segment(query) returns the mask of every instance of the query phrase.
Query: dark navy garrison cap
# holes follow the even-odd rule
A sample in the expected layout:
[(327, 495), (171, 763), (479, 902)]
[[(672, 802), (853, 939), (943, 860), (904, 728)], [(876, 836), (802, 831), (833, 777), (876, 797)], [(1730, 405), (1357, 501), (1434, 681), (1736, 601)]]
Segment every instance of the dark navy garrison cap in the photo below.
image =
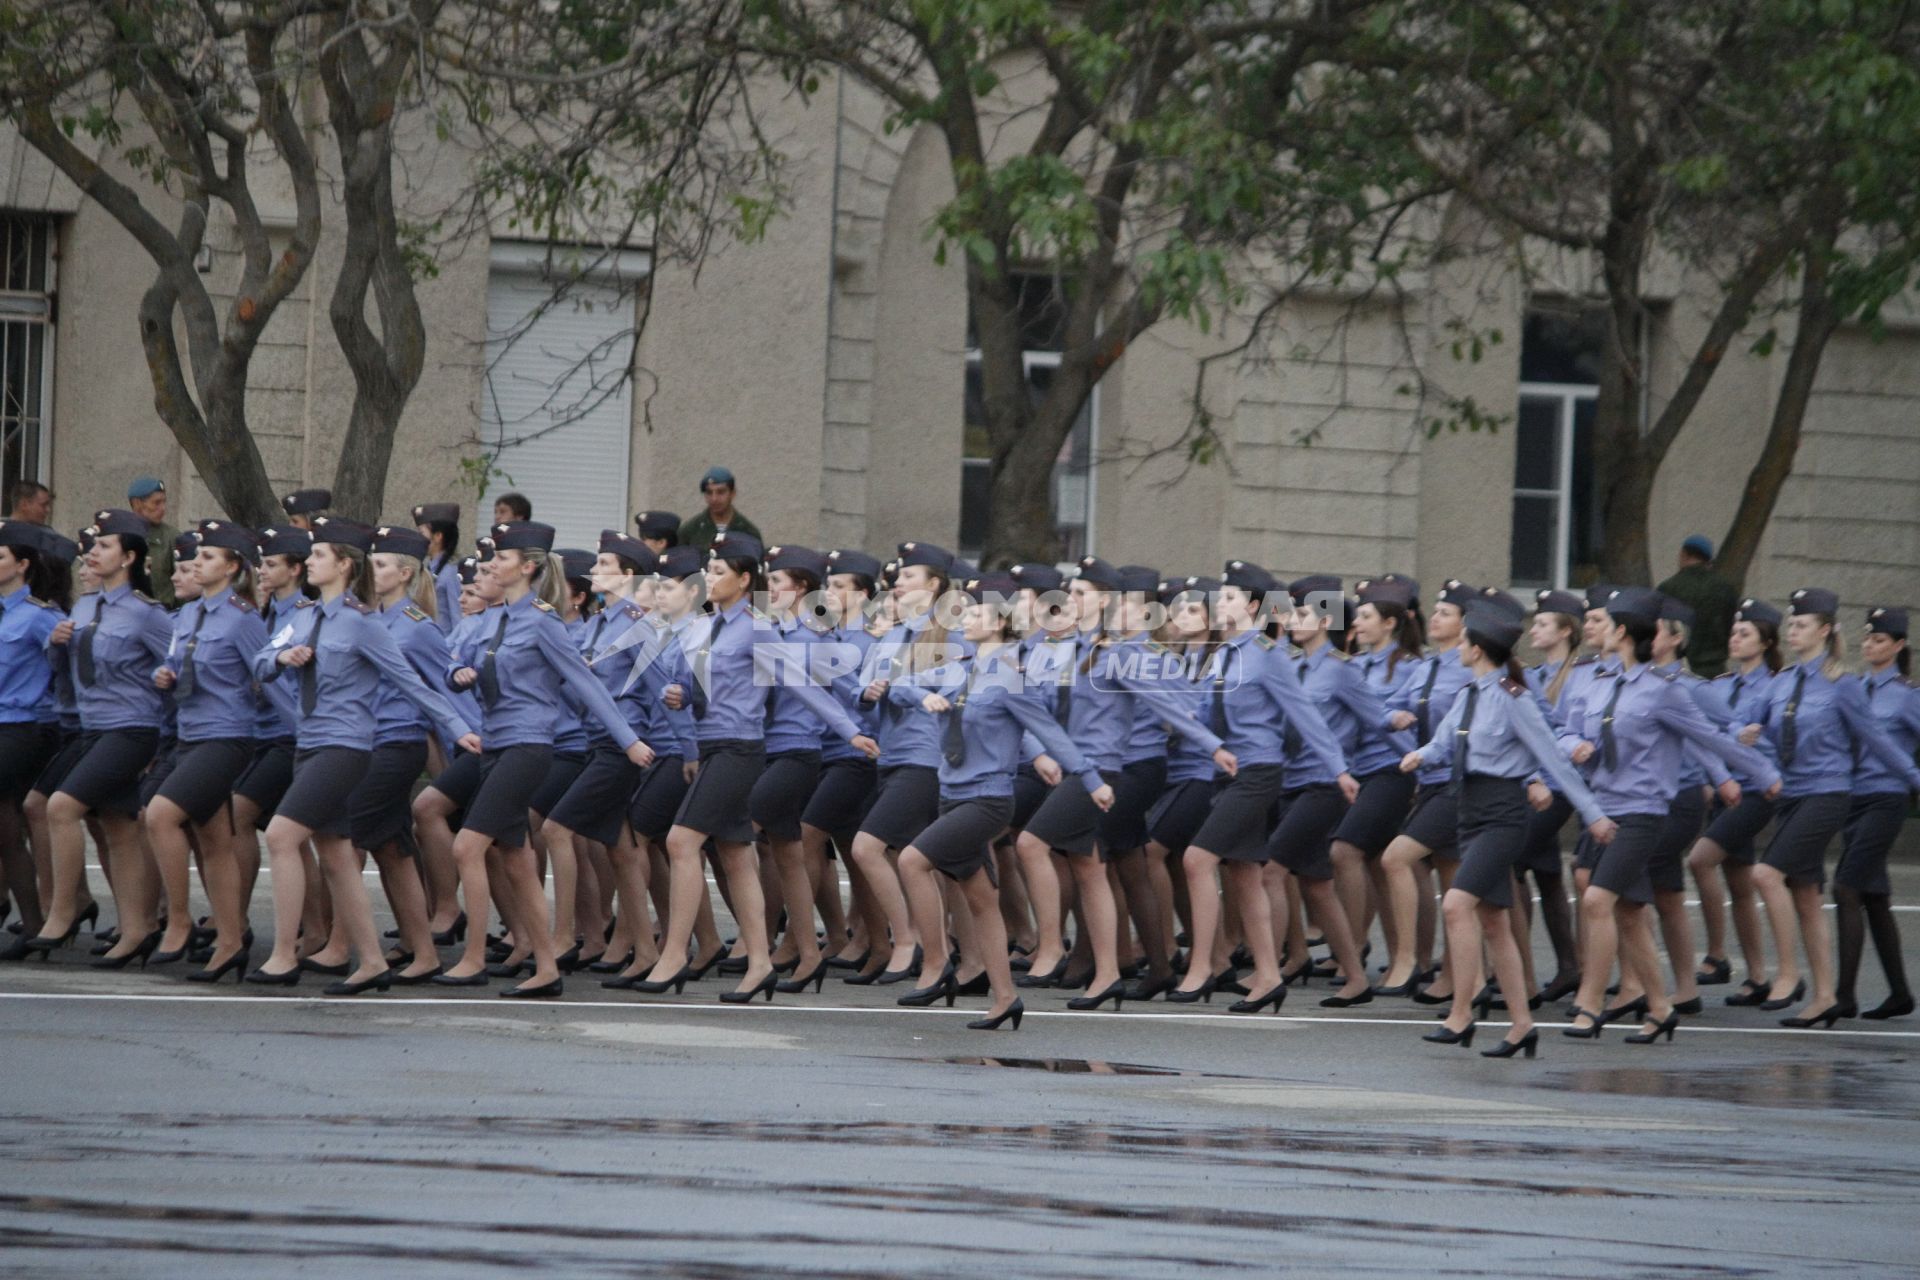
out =
[(1161, 578), (1158, 570), (1151, 567), (1140, 565), (1123, 565), (1118, 568), (1119, 590), (1126, 593), (1140, 593), (1146, 595), (1155, 595), (1159, 589)]
[(434, 523), (458, 523), (460, 515), (460, 505), (456, 503), (429, 503), (415, 505), (410, 512), (415, 525)]
[(1448, 579), (1437, 594), (1435, 598), (1436, 603), (1449, 603), (1464, 610), (1467, 604), (1480, 597), (1480, 589), (1465, 583), (1458, 579)]
[(1602, 610), (1607, 608), (1611, 597), (1617, 588), (1611, 584), (1596, 583), (1589, 586), (1585, 592), (1585, 611)]
[(1789, 611), (1793, 614), (1816, 614), (1831, 617), (1837, 615), (1839, 608), (1838, 594), (1825, 588), (1812, 587), (1797, 589), (1791, 593), (1789, 600)]
[(128, 510), (109, 508), (96, 511), (91, 526), (96, 536), (132, 536), (144, 539), (148, 536), (150, 527), (147, 521)]
[(1306, 607), (1309, 597), (1320, 596), (1330, 596), (1343, 597), (1343, 582), (1339, 576), (1327, 574), (1309, 574), (1293, 580), (1286, 585), (1288, 593), (1298, 607)]
[(676, 513), (660, 510), (650, 510), (638, 513), (635, 517), (636, 526), (642, 538), (660, 539), (670, 537), (677, 537), (681, 522), (680, 518)]
[(1081, 558), (1076, 565), (1075, 580), (1084, 581), (1102, 590), (1120, 590), (1121, 577), (1119, 569), (1103, 559), (1090, 555)]
[(543, 553), (551, 551), (556, 533), (552, 526), (534, 521), (512, 521), (493, 525), (490, 534), (496, 551), (535, 551)]
[(1517, 624), (1525, 617), (1526, 611), (1523, 605), (1508, 593), (1497, 588), (1489, 586), (1481, 588), (1474, 602), (1478, 606), (1485, 608), (1493, 608), (1503, 616)]
[(1696, 625), (1696, 616), (1693, 608), (1673, 597), (1661, 594), (1660, 618), (1664, 621), (1675, 622), (1690, 629)]
[(661, 553), (654, 564), (660, 577), (680, 580), (700, 574), (703, 570), (705, 558), (697, 548), (686, 546), (678, 546)]
[(374, 530), (370, 550), (375, 553), (401, 555), (423, 560), (429, 554), (429, 541), (413, 527), (382, 525)]
[(461, 559), (457, 564), (456, 573), (462, 585), (470, 585), (474, 583), (478, 573), (480, 561), (475, 557), (469, 556)]
[(260, 554), (258, 537), (253, 530), (233, 522), (221, 520), (202, 521), (194, 535), (200, 545), (218, 548), (232, 552), (256, 564)]
[(1587, 606), (1582, 597), (1570, 591), (1551, 589), (1543, 589), (1534, 594), (1536, 612), (1547, 613), (1558, 613), (1578, 618), (1586, 611)]
[(1257, 594), (1263, 594), (1277, 589), (1279, 584), (1270, 572), (1258, 564), (1242, 560), (1230, 560), (1223, 565), (1222, 584)]
[(1220, 579), (1206, 576), (1190, 575), (1183, 578), (1168, 579), (1162, 586), (1163, 595), (1170, 601), (1182, 595), (1190, 594), (1210, 596), (1218, 592), (1222, 584)]
[(1517, 644), (1523, 629), (1520, 619), (1509, 610), (1490, 598), (1472, 601), (1465, 610), (1465, 627), (1470, 637), (1476, 636), (1509, 651)]
[(1870, 609), (1867, 615), (1867, 630), (1871, 633), (1883, 634), (1897, 638), (1905, 638), (1908, 634), (1908, 613), (1906, 609), (1897, 607), (1877, 606)]
[(764, 548), (758, 538), (748, 534), (729, 530), (718, 533), (714, 538), (709, 553), (709, 557), (735, 559), (744, 558), (758, 562), (764, 557)]
[(26, 521), (16, 520), (0, 520), (0, 545), (13, 549), (25, 548), (44, 555), (46, 545), (39, 531), (44, 527)]
[(1021, 587), (1007, 572), (994, 572), (967, 579), (959, 589), (975, 601), (998, 599), (1003, 600), (1011, 598)]
[(1392, 574), (1381, 578), (1360, 580), (1355, 587), (1356, 596), (1361, 603), (1405, 609), (1412, 609), (1417, 595), (1415, 585), (1409, 580)]
[(596, 552), (580, 548), (563, 548), (555, 551), (561, 560), (563, 569), (563, 576), (570, 580), (589, 578), (593, 570)]
[(603, 529), (600, 535), (598, 550), (601, 554), (612, 554), (623, 558), (639, 566), (650, 566), (656, 554), (639, 539), (611, 529)]
[(173, 540), (172, 547), (176, 562), (190, 560), (196, 556), (200, 544), (195, 530), (186, 530), (176, 535)]
[(930, 543), (916, 541), (900, 542), (897, 551), (897, 566), (901, 568), (920, 566), (930, 568), (944, 575), (951, 573), (954, 557), (950, 551)]
[(881, 575), (883, 566), (877, 558), (857, 549), (837, 549), (826, 553), (827, 573), (832, 574), (839, 573), (863, 576), (877, 581)]
[(818, 582), (824, 582), (829, 572), (829, 562), (825, 554), (802, 546), (787, 544), (767, 549), (766, 564), (767, 572), (780, 571), (805, 573)]
[(321, 488), (295, 490), (281, 498), (281, 504), (289, 515), (308, 515), (328, 509), (332, 504), (333, 496), (329, 490)]
[(1661, 618), (1662, 595), (1653, 589), (1641, 587), (1615, 588), (1609, 597), (1606, 608), (1609, 615), (1618, 620), (1634, 620), (1651, 624), (1656, 622)]
[(1777, 629), (1783, 621), (1783, 615), (1778, 608), (1765, 601), (1754, 598), (1746, 598), (1741, 601), (1733, 615), (1733, 622), (1743, 621), (1773, 626)]
[(484, 535), (476, 539), (474, 557), (477, 562), (482, 564), (492, 561), (498, 549), (495, 539), (491, 536)]
[(79, 544), (51, 527), (43, 526), (30, 526), (38, 529), (46, 559), (70, 562), (79, 556), (82, 550)]
[(300, 559), (307, 558), (314, 543), (312, 533), (306, 529), (289, 527), (270, 527), (262, 530), (259, 537), (260, 554), (265, 555), (280, 555)]
[(370, 549), (374, 531), (373, 527), (359, 522), (337, 517), (321, 516), (314, 519), (313, 538), (314, 543), (328, 543), (347, 546), (365, 552)]
[(1043, 594), (1060, 590), (1065, 584), (1065, 577), (1054, 565), (1037, 562), (1023, 562), (1013, 566), (1008, 570), (1009, 575), (1019, 587), (1031, 589)]
[(76, 543), (82, 554), (90, 552), (96, 541), (100, 531), (96, 526), (90, 525), (78, 531), (78, 539)]

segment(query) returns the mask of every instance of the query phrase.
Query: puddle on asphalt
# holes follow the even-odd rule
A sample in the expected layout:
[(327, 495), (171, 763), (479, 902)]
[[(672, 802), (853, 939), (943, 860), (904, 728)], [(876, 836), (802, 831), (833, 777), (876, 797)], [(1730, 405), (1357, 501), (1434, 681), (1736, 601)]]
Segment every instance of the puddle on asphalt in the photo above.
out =
[(956, 1065), (1028, 1070), (1059, 1074), (1178, 1077), (1237, 1078), (1241, 1077), (1136, 1064), (1068, 1058), (973, 1057), (961, 1056), (930, 1060)]
[(1689, 1100), (1768, 1108), (1807, 1108), (1910, 1117), (1914, 1110), (1914, 1090), (1889, 1082), (1887, 1068), (1901, 1064), (1904, 1059), (1864, 1064), (1816, 1062), (1758, 1064), (1752, 1066), (1678, 1069), (1626, 1068), (1592, 1068), (1561, 1072), (1535, 1086), (1556, 1091)]

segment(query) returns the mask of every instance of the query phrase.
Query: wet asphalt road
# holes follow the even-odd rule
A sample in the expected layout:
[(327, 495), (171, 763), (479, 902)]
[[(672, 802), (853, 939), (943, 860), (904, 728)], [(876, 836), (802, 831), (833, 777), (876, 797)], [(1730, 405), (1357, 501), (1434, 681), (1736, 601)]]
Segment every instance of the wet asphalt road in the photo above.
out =
[[(1625, 1276), (1917, 1275), (1913, 1208), (1920, 1170), (1920, 1018), (1817, 1034), (1778, 1031), (1770, 1015), (1714, 1007), (1659, 1048), (1565, 1041), (1549, 1023), (1541, 1060), (1500, 1062), (1418, 1041), (1432, 1019), (1402, 1000), (1336, 1014), (1317, 1008), (1318, 985), (1294, 993), (1281, 1016), (1247, 1018), (1154, 1005), (1092, 1015), (1065, 1012), (1065, 993), (1028, 993), (1029, 1016), (1019, 1033), (969, 1033), (963, 1013), (894, 1009), (891, 994), (843, 986), (748, 1009), (720, 1006), (711, 980), (678, 998), (609, 993), (581, 980), (557, 1006), (511, 1006), (487, 990), (321, 1001), (316, 983), (287, 994), (230, 986), (211, 993), (158, 973), (96, 974), (71, 950), (52, 965), (0, 969), (0, 1273), (237, 1276), (356, 1273), (467, 1276), (539, 1268), (558, 1275), (1095, 1277), (1275, 1274)], [(1861, 1001), (1883, 994), (1871, 955)], [(1910, 942), (1920, 938), (1920, 914), (1902, 913)]]

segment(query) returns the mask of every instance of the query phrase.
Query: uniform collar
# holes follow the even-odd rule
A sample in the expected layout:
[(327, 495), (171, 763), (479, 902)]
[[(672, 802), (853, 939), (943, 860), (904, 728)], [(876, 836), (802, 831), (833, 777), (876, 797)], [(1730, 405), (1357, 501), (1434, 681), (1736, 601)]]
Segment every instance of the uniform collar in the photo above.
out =
[(226, 602), (232, 595), (232, 587), (226, 587), (209, 594), (204, 594), (198, 598), (198, 603), (203, 611), (210, 612), (217, 606)]
[(29, 594), (31, 585), (23, 579), (20, 585), (14, 590), (0, 597), (0, 606), (10, 607)]
[(375, 611), (382, 616), (387, 616), (405, 609), (411, 601), (404, 596), (389, 605), (380, 607)]
[(1639, 663), (1630, 669), (1620, 669), (1618, 673), (1620, 677), (1630, 682), (1645, 678), (1647, 673), (1656, 670), (1651, 663)]
[(1870, 671), (1864, 674), (1863, 678), (1867, 683), (1876, 687), (1901, 680), (1901, 676), (1897, 666), (1891, 664), (1881, 672)]
[(716, 615), (729, 622), (733, 621), (747, 611), (749, 607), (747, 598), (743, 596), (731, 605), (716, 611)]
[(538, 599), (537, 594), (530, 590), (523, 595), (517, 600), (506, 606), (510, 613), (524, 613), (533, 609)]
[(1472, 682), (1475, 686), (1485, 690), (1489, 690), (1498, 684), (1505, 676), (1504, 668), (1497, 667), (1482, 675), (1476, 676)]
[(1804, 671), (1809, 675), (1818, 674), (1826, 660), (1826, 655), (1822, 653), (1801, 662), (1795, 663), (1782, 670), (1792, 670), (1796, 669)]
[(129, 583), (125, 583), (109, 591), (104, 591), (100, 593), (101, 604), (116, 603), (130, 595), (133, 589)]

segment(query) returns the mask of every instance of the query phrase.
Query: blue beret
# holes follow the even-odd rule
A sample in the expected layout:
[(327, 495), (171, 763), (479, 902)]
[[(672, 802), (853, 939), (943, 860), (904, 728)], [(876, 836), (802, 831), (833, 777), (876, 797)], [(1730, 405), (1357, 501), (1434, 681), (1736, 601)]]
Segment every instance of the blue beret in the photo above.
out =
[(1905, 608), (1877, 606), (1869, 610), (1867, 617), (1867, 630), (1871, 633), (1885, 634), (1897, 638), (1905, 638), (1908, 634), (1908, 614)]
[(1536, 591), (1535, 598), (1536, 611), (1544, 613), (1558, 613), (1578, 618), (1586, 611), (1587, 605), (1581, 596), (1569, 591), (1550, 589)]
[(944, 575), (950, 574), (954, 558), (951, 552), (930, 543), (913, 541), (899, 543), (897, 563), (900, 568), (915, 566), (929, 567)]
[(234, 553), (257, 565), (260, 553), (260, 539), (252, 530), (233, 522), (220, 520), (208, 520), (201, 523), (195, 534), (201, 545), (220, 548)]
[(95, 512), (92, 525), (95, 536), (138, 537), (145, 539), (151, 530), (148, 522), (132, 512), (122, 509), (102, 509)]
[(1783, 621), (1783, 616), (1780, 610), (1767, 602), (1753, 598), (1742, 599), (1733, 616), (1734, 623), (1742, 621), (1773, 626), (1777, 629)]
[(681, 521), (677, 514), (669, 511), (650, 510), (638, 513), (634, 519), (641, 538), (656, 538), (677, 537)]
[(1646, 623), (1657, 623), (1661, 616), (1662, 595), (1647, 587), (1626, 587), (1613, 590), (1608, 600), (1606, 608), (1609, 615), (1617, 620), (1634, 620)]
[(759, 539), (751, 535), (730, 530), (716, 534), (709, 552), (710, 557), (733, 559), (745, 558), (758, 562), (764, 557), (764, 549)]

